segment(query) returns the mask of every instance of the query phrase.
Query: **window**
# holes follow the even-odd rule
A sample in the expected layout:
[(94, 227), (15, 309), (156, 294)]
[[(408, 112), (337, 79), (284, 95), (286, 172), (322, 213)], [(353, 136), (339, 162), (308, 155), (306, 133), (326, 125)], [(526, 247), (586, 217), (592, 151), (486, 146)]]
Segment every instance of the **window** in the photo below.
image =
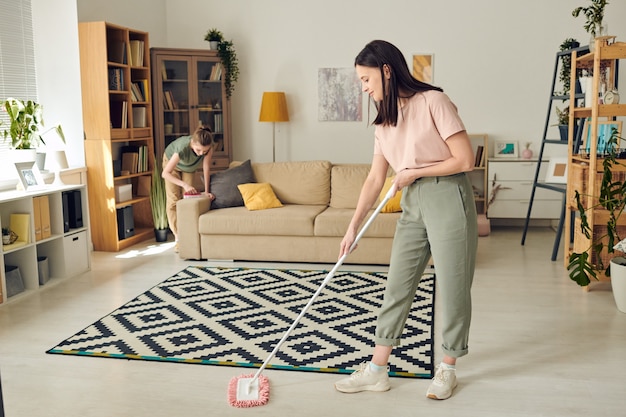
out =
[[(31, 0), (13, 0), (9, 1), (3, 1), (0, 7), (0, 101), (12, 97), (28, 100), (37, 100), (36, 71), (35, 66)], [(0, 178), (18, 178), (8, 153), (10, 142), (0, 139)], [(0, 112), (0, 119), (4, 123), (8, 123), (8, 117), (3, 108)], [(4, 124), (0, 129), (5, 129)]]

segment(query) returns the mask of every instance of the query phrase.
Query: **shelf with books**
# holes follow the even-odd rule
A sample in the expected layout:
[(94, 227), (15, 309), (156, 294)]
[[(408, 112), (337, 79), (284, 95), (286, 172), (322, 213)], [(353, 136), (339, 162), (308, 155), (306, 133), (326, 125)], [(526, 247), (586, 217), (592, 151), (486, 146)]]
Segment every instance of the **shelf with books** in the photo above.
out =
[[(118, 251), (153, 236), (152, 218), (149, 197), (137, 195), (139, 182), (150, 178), (154, 163), (154, 149), (151, 74), (148, 33), (105, 22), (80, 22), (79, 27), (79, 38), (82, 84), (86, 163), (89, 171), (88, 181), (90, 189), (90, 208), (92, 217), (99, 220), (92, 228), (93, 245), (95, 250)], [(131, 207), (126, 213), (130, 213), (135, 224), (134, 233), (118, 234), (119, 226), (115, 188), (132, 186), (133, 198), (123, 203)], [(93, 86), (104, 76), (109, 80), (107, 95)]]

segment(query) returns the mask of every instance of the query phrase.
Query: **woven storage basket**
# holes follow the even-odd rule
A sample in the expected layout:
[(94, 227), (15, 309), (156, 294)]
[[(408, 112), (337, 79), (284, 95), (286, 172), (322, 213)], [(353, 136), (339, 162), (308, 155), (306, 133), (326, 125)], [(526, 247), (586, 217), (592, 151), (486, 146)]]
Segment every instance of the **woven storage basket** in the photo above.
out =
[[(588, 200), (587, 195), (589, 193), (588, 184), (589, 184), (588, 177), (589, 166), (585, 164), (575, 163), (570, 165), (570, 169), (572, 170), (571, 179), (571, 186), (568, 187), (567, 194), (568, 201), (571, 207), (576, 209), (575, 192), (573, 191), (577, 190), (581, 196), (581, 200), (583, 207), (588, 208), (587, 201)], [(598, 205), (599, 199), (599, 195), (603, 174), (604, 173), (598, 172), (595, 177), (596, 181), (594, 195), (592, 202), (592, 206)], [(613, 181), (626, 181), (626, 171), (613, 171)], [(601, 168), (601, 164), (599, 164), (599, 168)]]

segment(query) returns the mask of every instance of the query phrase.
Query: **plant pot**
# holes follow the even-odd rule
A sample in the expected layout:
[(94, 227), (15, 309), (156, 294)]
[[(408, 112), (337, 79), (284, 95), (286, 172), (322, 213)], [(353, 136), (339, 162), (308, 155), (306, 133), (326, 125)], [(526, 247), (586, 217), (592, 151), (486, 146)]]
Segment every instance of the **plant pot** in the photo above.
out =
[(209, 45), (211, 50), (217, 50), (219, 42), (217, 41), (209, 41)]
[(567, 142), (568, 140), (568, 125), (558, 125), (560, 136), (561, 141), (563, 141)]
[(10, 152), (11, 157), (11, 161), (15, 163), (24, 162), (35, 162), (37, 153), (35, 149), (12, 149)]
[(616, 257), (610, 260), (611, 283), (613, 294), (618, 310), (626, 314), (626, 258), (622, 257)]
[(167, 242), (168, 230), (167, 228), (164, 229), (154, 229), (155, 234), (155, 238), (156, 242)]
[(2, 235), (2, 241), (3, 245), (6, 245), (10, 244), (11, 235)]

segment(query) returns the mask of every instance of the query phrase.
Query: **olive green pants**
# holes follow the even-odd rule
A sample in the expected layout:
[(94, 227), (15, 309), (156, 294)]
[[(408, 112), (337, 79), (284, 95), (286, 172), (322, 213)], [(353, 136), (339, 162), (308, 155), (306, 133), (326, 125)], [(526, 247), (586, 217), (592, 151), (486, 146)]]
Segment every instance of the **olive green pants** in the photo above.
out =
[(413, 302), (414, 296), (422, 275), (432, 254), (436, 274), (438, 307), (442, 313), (442, 347), (445, 355), (457, 358), (467, 354), (471, 312), (471, 293), (478, 239), (476, 210), (471, 183), (466, 173), (442, 177), (425, 177), (404, 188), (401, 203), (403, 213), (398, 221), (393, 243), (390, 264), (383, 302), (378, 317), (375, 344), (387, 346), (399, 346), (402, 332)]

